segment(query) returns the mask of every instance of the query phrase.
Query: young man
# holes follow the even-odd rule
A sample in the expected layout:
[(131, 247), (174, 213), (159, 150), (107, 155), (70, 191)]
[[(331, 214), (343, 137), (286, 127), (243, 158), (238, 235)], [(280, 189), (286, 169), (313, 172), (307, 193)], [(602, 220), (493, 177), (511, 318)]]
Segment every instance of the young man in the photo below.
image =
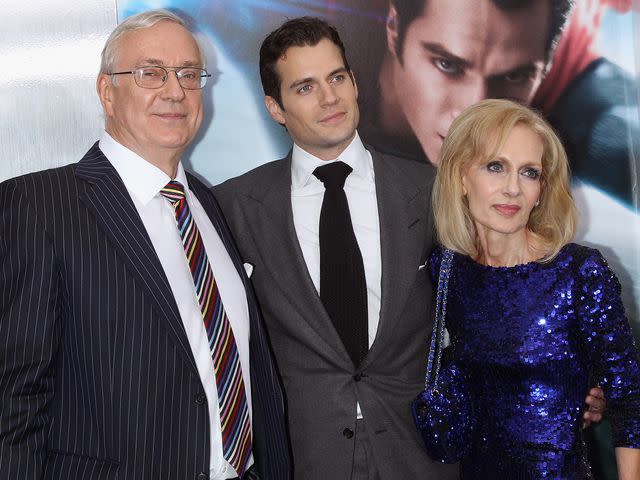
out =
[[(356, 131), (359, 119), (356, 83), (345, 56), (344, 47), (335, 29), (320, 19), (302, 18), (288, 21), (265, 39), (260, 52), (260, 68), (266, 107), (274, 120), (286, 127), (295, 145), (288, 156), (223, 184), (214, 190), (227, 216), (244, 261), (253, 265), (252, 279), (267, 325), (286, 393), (288, 421), (292, 443), (295, 478), (309, 480), (457, 478), (457, 468), (432, 462), (425, 453), (410, 414), (410, 403), (423, 386), (427, 336), (430, 330), (431, 286), (424, 264), (431, 246), (430, 190), (433, 172), (431, 166), (399, 161), (364, 146)], [(316, 168), (340, 163), (350, 171), (342, 187), (327, 187), (327, 197), (322, 179), (330, 181)], [(336, 195), (348, 203), (346, 210), (333, 209)], [(338, 217), (344, 219), (339, 227), (326, 224)], [(339, 310), (348, 304), (348, 315)]]

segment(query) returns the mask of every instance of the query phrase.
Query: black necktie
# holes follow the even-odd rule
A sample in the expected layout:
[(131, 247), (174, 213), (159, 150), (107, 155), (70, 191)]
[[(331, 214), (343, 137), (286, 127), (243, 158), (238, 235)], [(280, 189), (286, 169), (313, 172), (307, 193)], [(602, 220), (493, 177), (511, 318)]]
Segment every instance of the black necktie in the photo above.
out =
[(315, 168), (313, 174), (324, 183), (325, 191), (321, 210), (319, 229), (320, 251), (320, 295), (322, 302), (355, 366), (359, 366), (368, 351), (367, 291), (362, 256), (354, 232), (346, 196), (343, 187), (347, 176), (352, 172), (352, 168), (343, 162), (339, 161)]

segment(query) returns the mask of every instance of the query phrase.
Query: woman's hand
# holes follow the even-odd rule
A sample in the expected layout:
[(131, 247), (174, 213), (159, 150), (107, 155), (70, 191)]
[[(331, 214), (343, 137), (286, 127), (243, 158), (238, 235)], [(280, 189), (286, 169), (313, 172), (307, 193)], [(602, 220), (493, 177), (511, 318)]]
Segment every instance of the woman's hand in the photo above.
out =
[(588, 405), (588, 409), (583, 413), (583, 428), (587, 428), (592, 422), (596, 423), (602, 420), (602, 414), (606, 408), (606, 400), (604, 397), (604, 393), (600, 387), (595, 387), (590, 390), (584, 402)]

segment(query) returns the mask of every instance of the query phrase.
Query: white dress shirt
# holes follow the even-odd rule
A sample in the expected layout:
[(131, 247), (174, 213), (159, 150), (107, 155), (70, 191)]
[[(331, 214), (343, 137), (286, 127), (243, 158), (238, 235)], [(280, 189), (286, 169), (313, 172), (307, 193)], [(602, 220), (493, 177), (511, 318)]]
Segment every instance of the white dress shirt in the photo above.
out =
[[(349, 165), (353, 170), (346, 179), (344, 188), (348, 203), (355, 236), (363, 259), (367, 291), (368, 331), (369, 348), (374, 341), (379, 324), (381, 289), (381, 265), (380, 230), (373, 164), (371, 154), (367, 151), (357, 133), (353, 140), (337, 159), (329, 161), (321, 160), (294, 144), (292, 152), (292, 185), (291, 196), (294, 225), (299, 243), (311, 278), (318, 293), (320, 292), (320, 260), (319, 227), (320, 215), (325, 189), (323, 183), (313, 175), (314, 168), (339, 160)], [(357, 408), (358, 419), (362, 417), (358, 403)]]
[[(99, 147), (116, 170), (124, 183), (140, 216), (162, 265), (178, 307), (208, 403), (211, 436), (210, 465), (210, 479), (221, 480), (238, 476), (231, 465), (226, 462), (223, 455), (219, 407), (213, 362), (198, 300), (190, 268), (187, 262), (181, 238), (177, 228), (174, 208), (159, 192), (171, 179), (167, 174), (113, 139), (110, 135), (104, 132), (100, 140)], [(249, 349), (249, 315), (246, 294), (242, 281), (221, 239), (196, 196), (189, 190), (188, 183), (183, 167), (179, 164), (175, 180), (184, 186), (187, 203), (200, 232), (214, 276), (217, 282), (226, 312), (233, 330), (241, 363), (250, 416), (252, 412), (251, 405)], [(254, 461), (252, 455), (247, 465), (251, 465)]]

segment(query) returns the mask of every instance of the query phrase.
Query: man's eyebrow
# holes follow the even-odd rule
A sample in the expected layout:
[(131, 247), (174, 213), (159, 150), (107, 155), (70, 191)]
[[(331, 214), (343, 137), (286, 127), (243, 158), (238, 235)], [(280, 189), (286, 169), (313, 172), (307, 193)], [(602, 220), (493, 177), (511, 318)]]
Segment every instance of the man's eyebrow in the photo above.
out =
[(471, 62), (456, 55), (447, 50), (443, 45), (438, 43), (422, 42), (422, 48), (426, 50), (435, 55), (441, 56), (455, 62), (464, 68), (468, 68), (472, 66)]
[[(154, 58), (145, 58), (140, 60), (137, 64), (140, 65), (150, 65), (165, 66), (164, 61)], [(202, 63), (198, 60), (188, 60), (183, 62), (178, 65), (172, 65), (178, 67), (200, 67)]]
[(202, 62), (201, 62), (198, 60), (189, 60), (182, 62), (178, 65), (175, 66), (192, 67), (197, 67), (202, 68)]
[(327, 78), (334, 76), (337, 74), (342, 73), (348, 73), (348, 71), (346, 67), (344, 66), (342, 66), (330, 72), (327, 76)]
[(292, 89), (304, 84), (315, 81), (313, 77), (307, 77), (302, 79), (296, 80), (290, 84), (289, 88)]
[[(292, 89), (307, 83), (314, 82), (316, 78), (312, 77), (308, 77), (293, 81), (288, 88)], [(325, 78), (329, 78), (339, 73), (348, 73), (348, 69), (344, 66), (342, 66), (330, 72)]]
[(164, 66), (164, 62), (162, 60), (154, 58), (145, 58), (140, 60), (136, 63), (139, 65), (153, 65)]
[(520, 65), (506, 71), (498, 73), (492, 75), (493, 78), (516, 74), (529, 74), (533, 73), (542, 68), (544, 68), (543, 66), (539, 67), (536, 62), (532, 62)]

